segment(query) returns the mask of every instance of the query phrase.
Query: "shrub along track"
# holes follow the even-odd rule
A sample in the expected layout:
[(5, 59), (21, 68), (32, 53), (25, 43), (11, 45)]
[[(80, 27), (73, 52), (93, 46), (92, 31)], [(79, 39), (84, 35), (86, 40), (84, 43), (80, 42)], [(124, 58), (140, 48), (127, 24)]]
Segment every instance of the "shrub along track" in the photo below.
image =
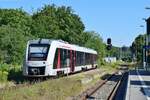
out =
[[(3, 88), (0, 89), (0, 93), (1, 93), (6, 90), (14, 90), (19, 88), (28, 87), (32, 86), (33, 85), (47, 81), (50, 81), (51, 80), (60, 78), (68, 76), (68, 75), (58, 75), (60, 76), (52, 77), (45, 77), (39, 78), (37, 77), (33, 78), (29, 78), (21, 77), (25, 79), (22, 79), (25, 81), (20, 83), (21, 84), (16, 83), (15, 85)], [(82, 71), (81, 71), (74, 73), (69, 74), (69, 78), (70, 77), (74, 77), (73, 76), (81, 73), (86, 73), (87, 72), (87, 73), (92, 70), (96, 70), (96, 68), (91, 69), (85, 71), (84, 69), (84, 72)]]
[[(45, 81), (29, 82), (21, 84), (17, 84), (16, 87), (11, 87), (6, 89), (0, 90), (0, 95), (1, 95), (0, 99), (4, 100), (9, 98), (13, 99), (12, 98), (16, 99), (17, 98), (22, 99), (26, 99), (39, 100), (45, 98), (43, 99), (52, 98), (53, 100), (64, 99), (69, 98), (69, 99), (77, 95), (85, 90), (90, 86), (94, 85), (100, 78), (102, 76), (104, 76), (103, 79), (107, 77), (105, 76), (109, 76), (109, 74), (106, 75), (106, 73), (111, 73), (115, 71), (113, 70), (111, 70), (111, 72), (109, 68), (105, 69), (105, 68), (102, 69), (101, 67), (101, 70), (99, 69), (92, 70), (83, 72), (78, 74), (73, 74), (66, 77), (61, 76), (63, 77), (53, 79), (53, 78), (48, 79)], [(89, 76), (93, 78), (93, 80), (87, 83), (85, 83), (82, 81), (88, 77)], [(10, 92), (9, 90), (10, 88)], [(38, 83), (40, 84), (37, 84)], [(36, 85), (33, 85), (34, 84)]]

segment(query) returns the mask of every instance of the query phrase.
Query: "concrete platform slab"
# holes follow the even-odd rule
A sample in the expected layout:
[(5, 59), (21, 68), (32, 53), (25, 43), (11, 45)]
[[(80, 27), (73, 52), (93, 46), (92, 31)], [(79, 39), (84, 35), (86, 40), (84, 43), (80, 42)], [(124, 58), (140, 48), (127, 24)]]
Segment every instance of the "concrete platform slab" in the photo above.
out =
[(138, 70), (131, 70), (129, 73), (128, 79), (128, 83), (127, 87), (126, 96), (125, 100), (150, 100), (150, 72), (145, 70), (140, 70), (136, 69)]

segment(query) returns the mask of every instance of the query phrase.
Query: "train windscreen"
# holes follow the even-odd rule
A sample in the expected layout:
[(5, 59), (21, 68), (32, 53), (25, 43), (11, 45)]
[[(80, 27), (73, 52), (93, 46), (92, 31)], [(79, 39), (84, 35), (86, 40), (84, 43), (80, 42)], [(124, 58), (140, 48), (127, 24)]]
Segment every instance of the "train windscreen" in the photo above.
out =
[(28, 56), (28, 60), (31, 61), (43, 61), (47, 59), (47, 57), (50, 46), (49, 44), (31, 44), (29, 45)]

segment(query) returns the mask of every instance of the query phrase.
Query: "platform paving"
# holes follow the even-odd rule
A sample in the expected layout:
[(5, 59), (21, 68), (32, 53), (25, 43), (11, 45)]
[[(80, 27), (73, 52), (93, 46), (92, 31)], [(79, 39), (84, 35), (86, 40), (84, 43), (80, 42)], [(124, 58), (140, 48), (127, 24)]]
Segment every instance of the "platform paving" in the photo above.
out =
[(134, 70), (130, 70), (129, 72), (128, 81), (126, 93), (125, 100), (150, 100), (150, 71), (146, 71), (145, 69), (138, 69), (138, 68)]

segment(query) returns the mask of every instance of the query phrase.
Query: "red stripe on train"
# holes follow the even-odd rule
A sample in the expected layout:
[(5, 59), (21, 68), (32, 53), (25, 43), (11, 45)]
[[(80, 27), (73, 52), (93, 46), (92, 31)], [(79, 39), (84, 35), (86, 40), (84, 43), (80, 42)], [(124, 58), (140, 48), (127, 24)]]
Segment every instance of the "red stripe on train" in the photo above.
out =
[(58, 54), (57, 65), (57, 69), (60, 69), (60, 62), (61, 64), (60, 55), (60, 48), (58, 48)]

